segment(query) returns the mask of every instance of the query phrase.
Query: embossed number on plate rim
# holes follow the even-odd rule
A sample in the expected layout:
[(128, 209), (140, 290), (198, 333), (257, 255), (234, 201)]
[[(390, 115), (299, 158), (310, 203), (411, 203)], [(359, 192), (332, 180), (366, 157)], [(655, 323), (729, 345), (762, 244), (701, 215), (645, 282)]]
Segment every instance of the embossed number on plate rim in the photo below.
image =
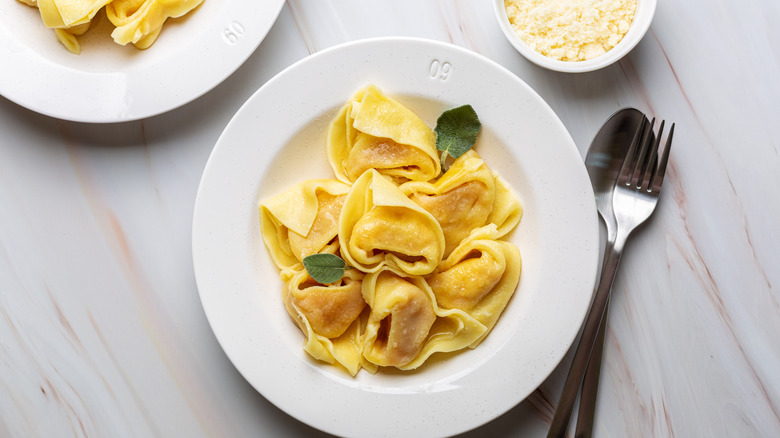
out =
[(451, 63), (447, 61), (442, 61), (438, 59), (433, 59), (429, 66), (428, 74), (431, 79), (437, 79), (442, 81), (446, 81), (452, 71), (453, 67)]
[(236, 44), (245, 34), (245, 27), (239, 22), (233, 19), (227, 26), (223, 31), (222, 36), (226, 43), (230, 45)]

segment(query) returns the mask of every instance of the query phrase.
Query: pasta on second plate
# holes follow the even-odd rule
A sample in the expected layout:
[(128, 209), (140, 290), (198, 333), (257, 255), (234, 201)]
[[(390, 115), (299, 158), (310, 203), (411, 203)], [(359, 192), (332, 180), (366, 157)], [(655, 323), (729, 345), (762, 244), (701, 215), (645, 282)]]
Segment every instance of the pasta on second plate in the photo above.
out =
[[(433, 132), (416, 114), (371, 85), (354, 93), (330, 125), (326, 150), (336, 179), (308, 179), (259, 204), (261, 235), (284, 283), (282, 298), (285, 308), (306, 337), (303, 349), (315, 359), (339, 365), (354, 376), (361, 368), (373, 373), (386, 366), (409, 371), (423, 365), (433, 354), (476, 348), (494, 327), (518, 286), (522, 264), (519, 249), (502, 238), (518, 225), (523, 209), (509, 186), (472, 150), (462, 156), (442, 175)], [(341, 280), (323, 285), (314, 280), (302, 263), (307, 256), (326, 253), (338, 255), (348, 265)]]
[(56, 38), (72, 53), (79, 54), (81, 50), (77, 37), (85, 33), (98, 12), (104, 8), (109, 20), (115, 27), (111, 35), (116, 44), (124, 45), (131, 43), (140, 49), (146, 49), (155, 42), (166, 20), (183, 16), (198, 6), (204, 0), (18, 0), (23, 3), (38, 8), (44, 25), (54, 30)]

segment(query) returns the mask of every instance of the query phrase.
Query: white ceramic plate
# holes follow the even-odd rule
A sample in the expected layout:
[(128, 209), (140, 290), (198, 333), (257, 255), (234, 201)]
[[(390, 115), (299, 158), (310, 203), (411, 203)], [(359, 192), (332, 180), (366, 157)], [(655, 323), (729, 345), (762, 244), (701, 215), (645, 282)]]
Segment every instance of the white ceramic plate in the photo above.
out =
[[(554, 369), (574, 340), (589, 305), (597, 268), (598, 228), (594, 197), (583, 162), (568, 132), (547, 104), (528, 86), (505, 68), (469, 50), (442, 43), (416, 39), (390, 38), (354, 42), (317, 53), (286, 69), (256, 92), (236, 114), (219, 139), (206, 166), (198, 192), (193, 219), (193, 253), (196, 278), (204, 310), (220, 344), (239, 371), (265, 397), (287, 413), (316, 428), (341, 436), (447, 436), (475, 428), (502, 414), (529, 395)], [(336, 110), (358, 89), (372, 82), (417, 112), (431, 127), (442, 110), (469, 102), (476, 110), (484, 126), (475, 150), (515, 188), (525, 208), (524, 217), (511, 238), (523, 254), (523, 271), (518, 290), (493, 331), (479, 347), (428, 364), (413, 372), (383, 372), (373, 375), (362, 370), (355, 379), (337, 368), (310, 359), (302, 348), (304, 337), (283, 308), (279, 275), (262, 242), (259, 230), (258, 200), (275, 194), (307, 178), (332, 176), (325, 152), (325, 131)]]
[(102, 10), (96, 17), (90, 30), (79, 39), (83, 50), (80, 55), (72, 55), (56, 40), (53, 31), (44, 26), (37, 10), (14, 0), (0, 1), (0, 94), (12, 101), (39, 113), (67, 120), (99, 123), (129, 121), (160, 114), (192, 101), (217, 85), (238, 68), (258, 46), (275, 21), (285, 0), (206, 0), (197, 8), (184, 17), (167, 21), (157, 41), (148, 50), (138, 50), (131, 45), (119, 46), (109, 37), (112, 27)]

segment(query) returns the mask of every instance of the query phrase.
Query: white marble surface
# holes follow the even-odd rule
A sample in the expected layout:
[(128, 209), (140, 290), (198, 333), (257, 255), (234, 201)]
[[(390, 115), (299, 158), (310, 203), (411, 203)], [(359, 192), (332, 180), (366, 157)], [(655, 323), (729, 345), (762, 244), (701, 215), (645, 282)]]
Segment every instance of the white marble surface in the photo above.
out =
[[(290, 64), (314, 52), (349, 40), (388, 35), (416, 36), (451, 42), (495, 59), (526, 81), (552, 106), (584, 154), (599, 125), (619, 107), (630, 106), (677, 123), (671, 166), (657, 213), (628, 245), (615, 283), (595, 431), (597, 436), (780, 437), (780, 312), (780, 140), (780, 4), (775, 0), (716, 0), (660, 1), (652, 27), (639, 46), (618, 64), (594, 73), (573, 75), (550, 72), (534, 66), (519, 56), (499, 32), (489, 0), (429, 1), (289, 0), (262, 45), (234, 75), (197, 101), (160, 116), (123, 124), (95, 125), (67, 122), (38, 115), (0, 97), (0, 437), (191, 437), (326, 436), (276, 409), (243, 380), (223, 353), (210, 330), (197, 295), (191, 259), (191, 218), (198, 181), (213, 145), (235, 111), (262, 84)], [(545, 436), (568, 366), (570, 355), (535, 393), (508, 413), (465, 436)]]

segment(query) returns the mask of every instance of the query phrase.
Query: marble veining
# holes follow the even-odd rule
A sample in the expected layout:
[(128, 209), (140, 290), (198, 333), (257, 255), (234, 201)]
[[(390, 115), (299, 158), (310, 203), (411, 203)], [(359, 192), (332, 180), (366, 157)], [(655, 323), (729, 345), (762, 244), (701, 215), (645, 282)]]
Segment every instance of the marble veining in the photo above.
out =
[[(51, 119), (0, 98), (0, 437), (172, 437), (327, 436), (280, 411), (245, 382), (219, 347), (200, 305), (191, 262), (191, 220), (197, 186), (212, 147), (236, 110), (259, 87), (290, 64), (333, 45), (364, 38), (394, 35), (435, 39), (468, 48), (502, 64), (538, 91), (562, 120), (583, 155), (601, 123), (620, 107), (633, 106), (654, 117), (677, 123), (674, 146), (660, 204), (652, 219), (631, 237), (616, 278), (608, 328), (595, 427), (596, 437), (780, 437), (780, 233), (777, 226), (780, 215), (780, 142), (776, 133), (780, 114), (780, 2), (759, 0), (744, 4), (721, 0), (660, 1), (652, 27), (639, 45), (619, 63), (591, 74), (562, 74), (544, 70), (523, 59), (503, 37), (493, 15), (492, 2), (485, 0), (368, 2), (356, 0), (289, 0), (265, 40), (244, 65), (215, 89), (188, 105), (152, 118), (120, 124), (94, 125)], [(506, 414), (464, 436), (545, 436), (571, 359), (571, 352), (535, 393)]]

